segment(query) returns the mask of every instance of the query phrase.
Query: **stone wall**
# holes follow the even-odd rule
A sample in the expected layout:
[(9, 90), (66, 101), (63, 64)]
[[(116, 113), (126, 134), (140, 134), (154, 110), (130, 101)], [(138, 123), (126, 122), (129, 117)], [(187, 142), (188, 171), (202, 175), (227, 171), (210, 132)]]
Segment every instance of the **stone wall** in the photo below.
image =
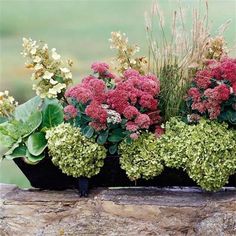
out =
[(46, 235), (69, 235), (73, 236), (80, 235), (136, 235), (159, 235), (163, 236), (168, 235), (200, 235), (205, 236), (212, 235), (216, 236), (227, 235), (231, 236), (236, 234), (236, 189), (230, 189), (216, 193), (205, 193), (195, 189), (187, 189), (189, 188), (177, 189), (140, 188), (134, 189), (97, 189), (93, 190), (88, 198), (79, 198), (78, 194), (74, 190), (60, 191), (40, 191), (35, 189), (27, 190), (23, 190), (11, 185), (0, 185), (1, 194), (0, 217), (0, 235), (3, 236), (7, 235), (11, 236)]

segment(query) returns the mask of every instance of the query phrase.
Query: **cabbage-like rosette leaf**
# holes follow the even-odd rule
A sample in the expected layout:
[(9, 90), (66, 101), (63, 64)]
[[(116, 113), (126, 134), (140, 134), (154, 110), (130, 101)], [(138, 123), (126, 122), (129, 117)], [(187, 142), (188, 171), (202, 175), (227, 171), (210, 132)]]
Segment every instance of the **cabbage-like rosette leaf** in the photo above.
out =
[(42, 128), (49, 128), (54, 127), (62, 123), (64, 119), (63, 107), (62, 106), (57, 99), (45, 99), (43, 107), (43, 112), (42, 110), (43, 115)]
[(36, 156), (40, 155), (44, 151), (47, 146), (47, 141), (45, 137), (45, 133), (41, 132), (35, 132), (29, 136), (27, 140), (26, 145), (29, 151), (32, 155)]
[(38, 96), (36, 96), (26, 102), (16, 107), (14, 114), (14, 118), (17, 120), (22, 120), (20, 121), (26, 122), (29, 118), (33, 112), (40, 110), (40, 108), (42, 105), (42, 99)]

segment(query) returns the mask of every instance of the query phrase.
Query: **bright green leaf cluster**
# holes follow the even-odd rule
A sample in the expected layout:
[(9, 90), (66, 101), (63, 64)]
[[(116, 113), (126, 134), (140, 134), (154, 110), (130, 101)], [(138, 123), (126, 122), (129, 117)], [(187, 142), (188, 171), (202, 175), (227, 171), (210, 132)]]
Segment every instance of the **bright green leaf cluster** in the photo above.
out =
[(45, 157), (44, 152), (47, 146), (47, 141), (45, 138), (45, 130), (51, 127), (53, 127), (63, 122), (63, 109), (60, 103), (55, 99), (45, 99), (43, 100), (37, 96), (24, 103), (16, 108), (12, 118), (0, 124), (0, 144), (8, 148), (8, 151), (2, 156), (8, 159), (23, 158), (29, 164), (36, 164)]
[(181, 121), (173, 117), (166, 125), (166, 133), (158, 141), (158, 153), (165, 161), (166, 166), (185, 169), (190, 177), (199, 185), (204, 189), (210, 191), (217, 191), (227, 183), (229, 176), (236, 172), (236, 134), (235, 130), (229, 130), (226, 124), (220, 124), (216, 122), (202, 119), (197, 125), (188, 125)]
[(104, 146), (99, 145), (94, 141), (92, 139), (88, 139), (81, 133), (79, 128), (73, 127), (69, 124), (60, 124), (60, 125), (47, 131), (46, 136), (48, 140), (49, 153), (52, 158), (52, 162), (61, 169), (64, 174), (70, 175), (74, 177), (81, 177), (79, 176), (87, 177), (91, 177), (99, 173), (100, 169), (104, 164), (104, 160), (106, 156), (106, 150)]
[(138, 139), (133, 141), (131, 145), (124, 141), (119, 145), (120, 160), (121, 168), (125, 170), (128, 177), (132, 180), (136, 180), (140, 178), (146, 179), (150, 179), (158, 175), (162, 172), (164, 168), (162, 163), (162, 159), (158, 156), (156, 151), (157, 145), (157, 139), (153, 134), (149, 133), (142, 133)]

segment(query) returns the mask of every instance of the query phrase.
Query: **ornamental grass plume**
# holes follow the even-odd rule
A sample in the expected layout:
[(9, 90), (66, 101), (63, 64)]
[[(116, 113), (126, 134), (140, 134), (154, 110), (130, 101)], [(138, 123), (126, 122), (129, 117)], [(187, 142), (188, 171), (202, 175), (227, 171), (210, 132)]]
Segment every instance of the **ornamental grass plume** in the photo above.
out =
[(208, 5), (207, 1), (204, 15), (199, 14), (201, 10), (193, 9), (192, 16), (192, 26), (189, 30), (185, 23), (189, 21), (184, 19), (184, 9), (180, 6), (173, 14), (171, 33), (170, 38), (166, 30), (168, 28), (164, 25), (164, 17), (156, 0), (152, 6), (151, 15), (146, 14), (146, 28), (149, 47), (149, 70), (153, 71), (153, 73), (159, 76), (161, 82), (160, 103), (161, 110), (165, 120), (169, 120), (170, 118), (181, 114), (181, 109), (184, 105), (184, 98), (191, 83), (191, 79), (199, 68), (203, 68), (207, 59), (220, 59), (227, 54), (226, 45), (222, 36), (222, 35), (228, 24), (227, 21), (219, 30), (218, 35), (212, 37), (209, 30), (208, 21)]
[[(57, 53), (55, 47), (50, 50), (48, 49), (48, 45), (41, 42), (33, 41), (30, 37), (29, 39), (23, 38), (23, 50), (22, 55), (27, 58), (26, 67), (34, 71), (31, 78), (35, 83), (33, 85), (33, 90), (35, 90), (37, 95), (38, 95), (42, 98), (48, 97), (49, 98), (60, 98), (63, 94), (68, 86), (72, 81), (72, 74), (69, 68), (65, 67), (60, 55)], [(72, 66), (72, 61), (68, 60), (67, 62), (68, 66)]]

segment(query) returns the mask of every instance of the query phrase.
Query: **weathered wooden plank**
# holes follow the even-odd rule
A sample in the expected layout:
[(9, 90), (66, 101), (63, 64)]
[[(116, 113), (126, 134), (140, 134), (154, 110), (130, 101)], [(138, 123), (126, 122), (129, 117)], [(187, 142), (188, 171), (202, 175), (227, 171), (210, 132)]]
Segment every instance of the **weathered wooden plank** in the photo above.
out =
[(97, 189), (93, 190), (88, 198), (79, 198), (78, 194), (75, 190), (59, 191), (42, 191), (34, 189), (26, 190), (22, 190), (12, 185), (0, 185), (1, 198), (0, 213), (0, 236), (10, 235), (8, 236), (46, 235), (136, 235), (212, 235), (216, 236), (221, 235), (236, 235), (236, 189), (232, 188), (227, 190), (216, 193), (208, 193), (199, 191), (197, 188), (191, 189), (187, 188), (179, 189), (138, 188), (134, 189), (123, 188)]

